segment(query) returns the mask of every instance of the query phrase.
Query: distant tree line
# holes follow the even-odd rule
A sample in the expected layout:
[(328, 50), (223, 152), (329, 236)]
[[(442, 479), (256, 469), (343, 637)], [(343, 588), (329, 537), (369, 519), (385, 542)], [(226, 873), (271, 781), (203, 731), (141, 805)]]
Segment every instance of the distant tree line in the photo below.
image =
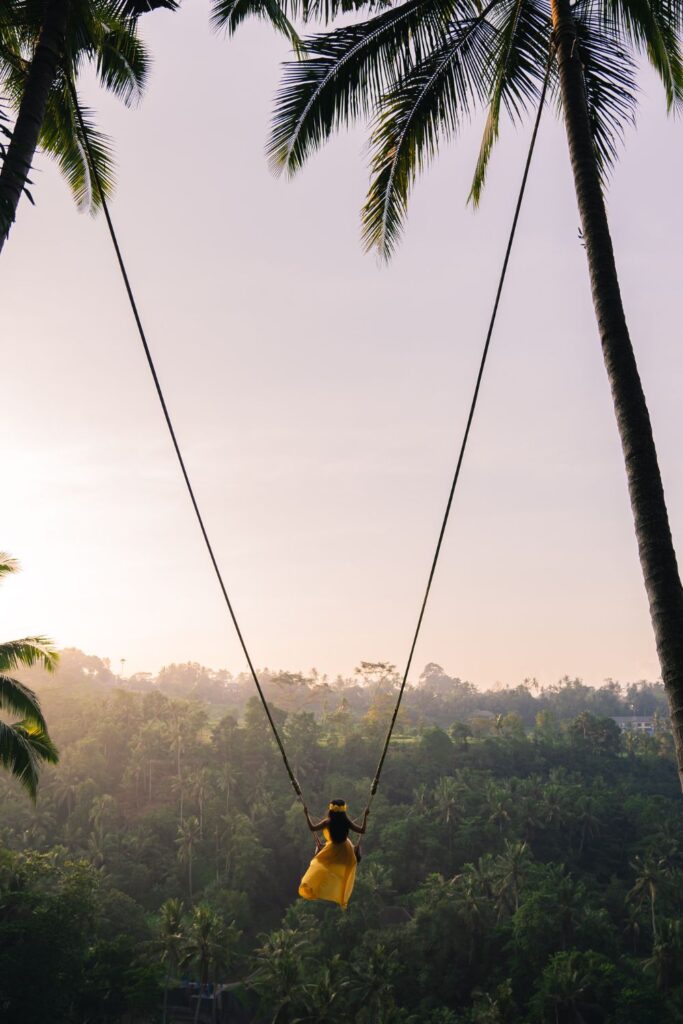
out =
[[(439, 664), (428, 663), (415, 683), (408, 686), (404, 702), (404, 724), (415, 726), (430, 723), (446, 728), (455, 720), (468, 721), (482, 711), (496, 715), (517, 713), (526, 727), (532, 727), (539, 712), (548, 711), (564, 722), (586, 710), (600, 716), (659, 716), (662, 721), (669, 715), (664, 685), (641, 680), (622, 684), (609, 679), (600, 687), (589, 686), (580, 679), (565, 676), (555, 684), (543, 686), (531, 678), (518, 685), (482, 690), (470, 682), (448, 674)], [(253, 681), (247, 672), (234, 675), (226, 670), (213, 670), (195, 662), (165, 665), (158, 673), (139, 672), (125, 678), (113, 671), (110, 661), (87, 655), (73, 648), (61, 652), (60, 678), (74, 685), (84, 684), (84, 693), (120, 689), (131, 692), (159, 693), (169, 697), (203, 701), (209, 708), (226, 709), (240, 719), (254, 693)], [(320, 718), (347, 713), (359, 717), (369, 712), (382, 717), (391, 704), (401, 679), (392, 663), (362, 661), (350, 677), (329, 677), (312, 668), (309, 672), (262, 669), (258, 673), (268, 700), (288, 713), (306, 710)], [(48, 684), (47, 678), (36, 672), (30, 678), (39, 686)]]

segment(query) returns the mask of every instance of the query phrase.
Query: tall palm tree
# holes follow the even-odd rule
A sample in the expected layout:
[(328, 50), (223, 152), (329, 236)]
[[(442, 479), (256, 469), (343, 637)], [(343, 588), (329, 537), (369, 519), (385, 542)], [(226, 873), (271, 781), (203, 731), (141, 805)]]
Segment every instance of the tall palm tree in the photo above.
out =
[(583, 968), (576, 953), (560, 953), (553, 956), (543, 971), (542, 985), (534, 1000), (543, 1015), (542, 1020), (554, 1020), (556, 1024), (585, 1024), (586, 1018), (584, 1013), (596, 1009), (591, 993), (591, 976)]
[(625, 126), (633, 119), (636, 103), (636, 60), (643, 53), (661, 79), (670, 111), (683, 104), (683, 63), (679, 46), (683, 7), (679, 0), (430, 0), (402, 0), (383, 5), (367, 0), (367, 18), (311, 38), (306, 43), (309, 60), (287, 63), (275, 110), (269, 153), (274, 168), (292, 173), (339, 127), (360, 118), (371, 118), (372, 180), (362, 217), (365, 244), (387, 259), (395, 249), (406, 218), (410, 192), (416, 176), (478, 106), (486, 110), (486, 123), (470, 194), (476, 204), (481, 195), (502, 112), (518, 121), (538, 99), (546, 74), (564, 120), (599, 333), (623, 451), (636, 536), (662, 674), (670, 702), (680, 781), (683, 788), (683, 591), (674, 550), (649, 415), (626, 322), (603, 195), (606, 175), (615, 160)]
[(194, 963), (197, 969), (200, 985), (194, 1017), (195, 1024), (198, 1020), (202, 998), (202, 988), (211, 980), (216, 981), (216, 972), (226, 969), (240, 934), (233, 923), (226, 926), (216, 912), (201, 902), (193, 911), (188, 932), (187, 950), (188, 961)]
[[(36, 799), (41, 761), (54, 764), (58, 761), (58, 752), (49, 735), (37, 695), (28, 687), (7, 673), (38, 664), (51, 673), (57, 665), (58, 655), (49, 639), (42, 636), (33, 636), (0, 644), (0, 712), (20, 719), (10, 724), (0, 720), (0, 764), (19, 780), (32, 799)], [(6, 553), (0, 553), (0, 580), (18, 570), (18, 563)]]
[(193, 896), (193, 864), (195, 848), (200, 838), (199, 820), (193, 816), (185, 821), (178, 827), (176, 843), (178, 847), (177, 857), (181, 864), (187, 865), (188, 871), (188, 892), (191, 900)]
[(656, 911), (656, 899), (660, 882), (667, 869), (664, 861), (660, 859), (656, 860), (651, 854), (643, 857), (637, 855), (631, 865), (636, 872), (636, 878), (634, 884), (627, 897), (631, 901), (640, 906), (645, 901), (649, 902), (651, 923), (653, 938), (653, 945), (657, 942), (658, 934)]
[(206, 798), (210, 790), (211, 774), (208, 768), (204, 767), (198, 769), (188, 777), (188, 785), (190, 793), (196, 800), (198, 807), (199, 829), (199, 838), (202, 839), (204, 834), (204, 809)]
[(306, 976), (311, 959), (311, 946), (309, 937), (289, 928), (284, 928), (267, 934), (263, 945), (256, 949), (256, 968), (249, 980), (250, 985), (260, 997), (262, 1007), (271, 1017), (271, 1024), (278, 1024), (284, 1010), (294, 1002), (300, 990), (303, 980)]
[(168, 898), (159, 909), (159, 920), (157, 945), (165, 970), (163, 1010), (162, 1024), (167, 1024), (168, 1014), (168, 992), (171, 978), (181, 965), (185, 951), (186, 938), (183, 917), (184, 908), (181, 900), (176, 898)]
[(504, 850), (496, 859), (496, 869), (498, 873), (498, 882), (496, 890), (496, 897), (500, 914), (501, 910), (505, 906), (512, 912), (516, 912), (519, 908), (520, 884), (531, 859), (527, 843), (522, 841), (511, 842), (506, 839)]
[(224, 794), (226, 803), (225, 810), (227, 816), (230, 812), (230, 806), (231, 796), (240, 774), (234, 766), (229, 761), (224, 761), (221, 765), (216, 775), (216, 783), (219, 790)]
[[(31, 168), (38, 146), (56, 158), (80, 206), (94, 210), (99, 202), (98, 190), (92, 188), (82, 130), (75, 111), (73, 85), (80, 71), (89, 64), (95, 68), (100, 84), (131, 106), (140, 99), (150, 61), (136, 31), (140, 13), (157, 7), (176, 8), (176, 0), (5, 0), (0, 15), (0, 87), (16, 111), (16, 119), (0, 170), (0, 251), (7, 238), (22, 194), (27, 188)], [(82, 111), (96, 165), (106, 191), (113, 185), (111, 148), (107, 138), (98, 132), (88, 111)]]
[(665, 920), (654, 943), (651, 956), (644, 961), (643, 965), (644, 969), (655, 972), (657, 988), (665, 992), (681, 977), (681, 965), (683, 961), (683, 923), (679, 920)]

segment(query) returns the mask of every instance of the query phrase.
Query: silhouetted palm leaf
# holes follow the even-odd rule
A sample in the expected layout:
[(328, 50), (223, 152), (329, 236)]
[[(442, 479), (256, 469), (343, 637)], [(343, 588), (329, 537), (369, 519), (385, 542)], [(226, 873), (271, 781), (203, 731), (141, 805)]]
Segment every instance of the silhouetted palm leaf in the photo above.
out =
[[(405, 219), (410, 191), (417, 175), (435, 154), (439, 144), (453, 138), (462, 122), (477, 106), (486, 107), (487, 117), (471, 191), (472, 201), (479, 202), (492, 150), (499, 133), (501, 112), (516, 122), (538, 98), (548, 65), (551, 45), (551, 15), (548, 0), (494, 0), (485, 7), (470, 0), (411, 0), (388, 9), (378, 9), (372, 18), (306, 40), (307, 61), (285, 64), (281, 89), (276, 100), (268, 153), (275, 170), (285, 168), (292, 173), (337, 129), (362, 117), (372, 122), (371, 188), (362, 214), (364, 243), (388, 257), (397, 244)], [(644, 50), (663, 81), (669, 106), (680, 104), (683, 93), (683, 64), (679, 46), (683, 6), (673, 0), (578, 0), (572, 7), (585, 74), (587, 100), (597, 158), (603, 175), (613, 162), (626, 125), (633, 120), (636, 98), (634, 50)], [(557, 93), (557, 73), (553, 64), (550, 70), (550, 90)]]
[(470, 14), (452, 26), (448, 38), (415, 66), (383, 97), (371, 140), (373, 155), (371, 168), (372, 180), (368, 197), (363, 212), (363, 239), (367, 248), (377, 248), (381, 255), (388, 257), (394, 249), (405, 220), (409, 195), (416, 175), (436, 153), (439, 143), (451, 139), (476, 102), (483, 99), (483, 86), (478, 70), (494, 43), (495, 29), (486, 17), (495, 4), (496, 0), (482, 12)]
[(285, 65), (282, 90), (278, 94), (268, 152), (275, 169), (285, 168), (291, 172), (299, 168), (308, 156), (324, 142), (335, 129), (362, 116), (367, 117), (391, 85), (409, 73), (424, 52), (429, 52), (449, 37), (449, 28), (458, 0), (407, 0), (407, 2), (379, 14), (373, 19), (305, 40), (307, 59), (302, 62), (290, 62)]
[(57, 750), (47, 732), (33, 720), (25, 720), (9, 725), (0, 721), (0, 764), (14, 776), (26, 790), (33, 800), (36, 796), (41, 762), (57, 763), (59, 757)]
[(19, 681), (0, 674), (0, 710), (6, 714), (23, 719), (32, 721), (43, 729), (47, 728), (37, 695), (28, 687)]
[(211, 21), (213, 27), (217, 30), (225, 30), (228, 35), (233, 35), (244, 21), (253, 18), (266, 21), (277, 31), (289, 39), (297, 52), (301, 51), (301, 41), (294, 27), (286, 15), (282, 5), (276, 0), (215, 0), (212, 8)]
[(516, 0), (504, 7), (496, 8), (497, 33), (487, 72), (487, 92), (490, 97), (489, 108), (470, 196), (476, 206), (480, 199), (492, 150), (499, 134), (501, 106), (505, 109), (511, 120), (518, 120), (538, 98), (544, 76), (544, 64), (547, 60), (550, 42), (550, 26), (547, 7), (534, 0)]
[(574, 12), (586, 85), (586, 96), (597, 159), (603, 177), (616, 160), (626, 126), (634, 123), (637, 92), (635, 77), (636, 68), (633, 59), (620, 38), (595, 10), (592, 3)]

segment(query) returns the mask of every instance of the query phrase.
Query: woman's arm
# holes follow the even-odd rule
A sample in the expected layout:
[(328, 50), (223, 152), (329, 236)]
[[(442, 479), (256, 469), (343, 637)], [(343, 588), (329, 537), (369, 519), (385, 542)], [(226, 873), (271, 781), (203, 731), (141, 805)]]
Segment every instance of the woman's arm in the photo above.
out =
[(307, 808), (305, 806), (304, 809), (308, 825), (311, 832), (318, 832), (329, 826), (329, 816), (317, 823), (314, 823), (311, 818)]
[(369, 808), (366, 808), (364, 812), (362, 823), (360, 826), (355, 822), (349, 819), (350, 829), (355, 832), (359, 834), (365, 834), (366, 830), (367, 823), (367, 819), (370, 813)]

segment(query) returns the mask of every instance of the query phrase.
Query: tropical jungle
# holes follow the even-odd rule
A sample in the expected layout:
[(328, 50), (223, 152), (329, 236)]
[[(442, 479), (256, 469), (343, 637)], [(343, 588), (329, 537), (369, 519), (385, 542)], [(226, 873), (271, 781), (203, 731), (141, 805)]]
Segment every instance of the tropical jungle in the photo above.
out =
[[(23, 675), (40, 696), (61, 760), (44, 768), (35, 807), (17, 781), (2, 775), (0, 891), (0, 1009), (6, 1021), (64, 1024), (203, 1020), (273, 1022), (321, 1021), (432, 1024), (650, 1024), (683, 1021), (683, 821), (662, 684), (608, 682), (595, 689), (568, 677), (547, 688), (527, 679), (522, 685), (483, 691), (429, 663), (406, 695), (394, 747), (371, 816), (349, 909), (297, 899), (297, 883), (315, 849), (249, 679), (187, 663), (123, 680), (106, 661), (68, 649), (55, 676), (36, 666)], [(364, 661), (350, 679), (264, 670), (264, 686), (314, 815), (340, 795), (360, 817), (399, 680), (394, 665)], [(619, 720), (649, 722), (649, 731), (622, 730)], [(188, 998), (188, 990), (203, 983), (208, 998)]]

